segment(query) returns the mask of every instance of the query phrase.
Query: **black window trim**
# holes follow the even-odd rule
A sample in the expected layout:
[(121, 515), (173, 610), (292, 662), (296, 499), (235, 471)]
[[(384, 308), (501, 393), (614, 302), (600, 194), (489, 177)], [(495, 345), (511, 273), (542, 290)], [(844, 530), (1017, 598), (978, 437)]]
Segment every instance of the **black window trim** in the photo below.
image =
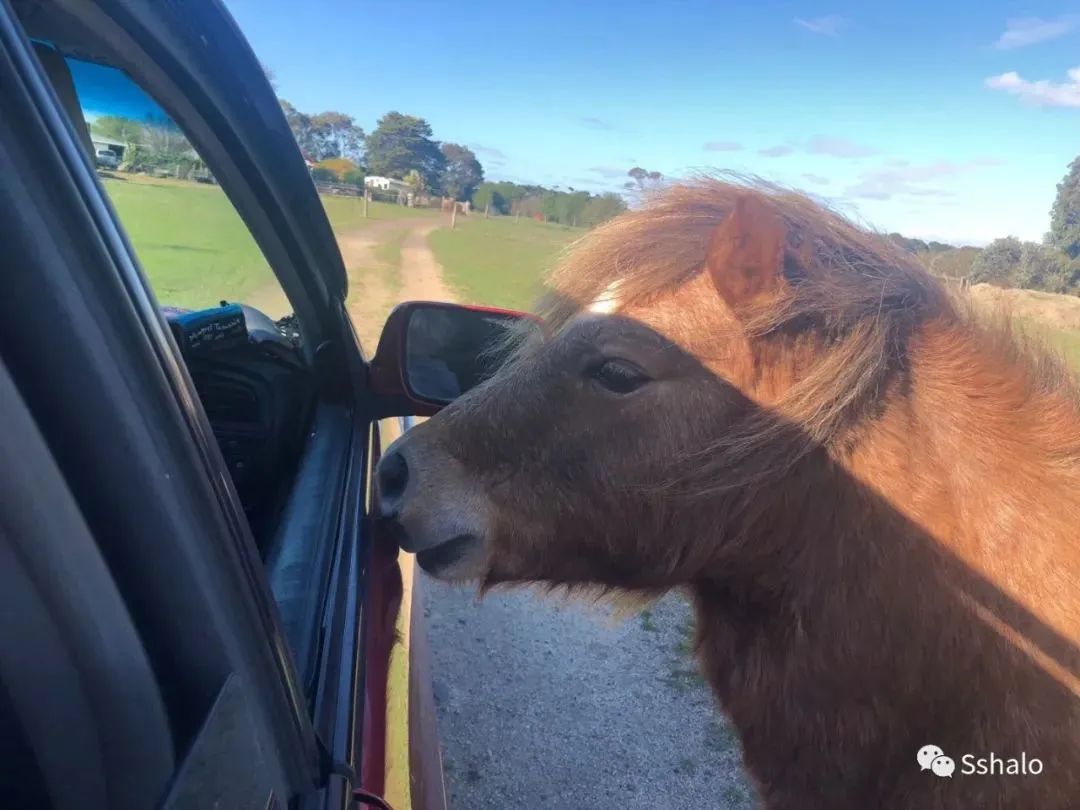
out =
[(41, 120), (18, 126), (42, 125), (48, 141), (40, 148), (51, 148), (73, 182), (84, 210), (84, 228), (93, 228), (127, 295), (147, 346), (161, 367), (162, 380), (174, 402), (225, 520), (232, 543), (232, 555), (242, 569), (279, 676), (282, 694), (290, 708), (288, 713), (296, 749), (292, 754), (305, 764), (310, 784), (322, 782), (324, 768), (307, 706), (277, 620), (275, 608), (256, 548), (228, 473), (176, 345), (159, 312), (151, 291), (134, 261), (132, 248), (119, 227), (93, 170), (44, 75), (7, 1), (0, 0), (0, 45), (12, 61), (19, 85), (5, 88), (5, 92), (25, 92)]

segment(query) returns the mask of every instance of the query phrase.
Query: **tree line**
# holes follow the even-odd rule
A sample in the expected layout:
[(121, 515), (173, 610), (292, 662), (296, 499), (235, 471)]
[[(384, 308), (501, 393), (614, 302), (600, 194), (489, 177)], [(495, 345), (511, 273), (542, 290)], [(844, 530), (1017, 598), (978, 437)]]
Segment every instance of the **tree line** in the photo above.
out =
[(957, 247), (934, 241), (926, 242), (893, 233), (888, 237), (916, 257), (933, 274), (955, 278), (966, 278), (973, 283), (988, 283), (996, 286), (1038, 290), (1054, 293), (1080, 295), (1080, 156), (1072, 161), (1062, 182), (1058, 184), (1056, 197), (1051, 210), (1051, 228), (1041, 242), (1023, 241), (1013, 236), (996, 239), (983, 248)]
[[(430, 123), (421, 118), (392, 110), (378, 119), (375, 129), (368, 133), (349, 116), (334, 110), (307, 115), (283, 98), (280, 102), (291, 130), (302, 152), (316, 164), (312, 174), (316, 180), (349, 183), (363, 188), (365, 176), (383, 176), (406, 182), (417, 195), (446, 196), (459, 201), (471, 201), (475, 209), (494, 214), (527, 216), (567, 225), (592, 227), (626, 209), (622, 196), (612, 193), (596, 195), (583, 190), (546, 188), (542, 186), (504, 182), (485, 182), (483, 165), (468, 146), (436, 140)], [(659, 174), (636, 168), (628, 174), (639, 184), (659, 178)], [(642, 179), (635, 172), (644, 172)]]
[(1057, 193), (1051, 211), (1050, 230), (1041, 242), (1022, 241), (1012, 236), (994, 240), (973, 259), (969, 278), (973, 283), (984, 282), (1004, 286), (1080, 295), (1080, 156), (1069, 165), (1066, 175), (1057, 187)]

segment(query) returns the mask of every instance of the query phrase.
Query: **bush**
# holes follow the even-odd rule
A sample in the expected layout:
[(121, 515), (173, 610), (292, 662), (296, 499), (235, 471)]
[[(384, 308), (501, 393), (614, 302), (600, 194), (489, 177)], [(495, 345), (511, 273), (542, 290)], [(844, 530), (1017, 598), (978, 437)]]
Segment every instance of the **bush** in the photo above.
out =
[(330, 170), (334, 175), (335, 181), (344, 180), (345, 175), (349, 172), (359, 168), (356, 163), (345, 158), (337, 157), (322, 160), (317, 163), (316, 167)]
[(312, 178), (315, 182), (328, 183), (334, 183), (338, 181), (338, 176), (333, 170), (323, 166), (316, 166), (311, 171)]
[(365, 174), (361, 169), (352, 169), (345, 172), (342, 176), (342, 180), (344, 183), (352, 185), (358, 188), (364, 188)]

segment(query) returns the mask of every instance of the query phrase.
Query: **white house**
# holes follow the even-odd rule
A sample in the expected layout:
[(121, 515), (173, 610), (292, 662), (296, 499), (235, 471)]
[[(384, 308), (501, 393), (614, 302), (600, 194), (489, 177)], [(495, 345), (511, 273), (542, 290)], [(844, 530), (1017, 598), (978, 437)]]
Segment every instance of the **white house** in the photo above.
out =
[(410, 186), (403, 181), (391, 178), (378, 176), (367, 176), (364, 181), (365, 187), (370, 189), (394, 192), (401, 194), (407, 194), (412, 190)]

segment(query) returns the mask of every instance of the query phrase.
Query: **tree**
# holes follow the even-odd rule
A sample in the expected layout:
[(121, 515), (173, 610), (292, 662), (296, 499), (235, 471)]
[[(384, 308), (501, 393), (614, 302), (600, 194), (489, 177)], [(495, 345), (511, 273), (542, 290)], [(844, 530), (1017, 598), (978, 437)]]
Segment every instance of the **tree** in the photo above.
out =
[(352, 185), (359, 189), (365, 188), (365, 174), (363, 170), (358, 168), (353, 168), (344, 172), (342, 176), (342, 181), (347, 184)]
[(441, 150), (446, 162), (446, 166), (442, 174), (441, 185), (444, 192), (455, 200), (466, 200), (471, 198), (476, 188), (483, 180), (483, 168), (471, 149), (457, 144), (447, 143), (442, 145)]
[(300, 149), (305, 155), (318, 159), (311, 116), (299, 111), (289, 102), (283, 99), (278, 99), (285, 116), (287, 122)]
[(524, 216), (531, 217), (541, 213), (542, 203), (542, 197), (537, 194), (531, 194), (517, 200), (512, 204), (511, 213)]
[(423, 119), (393, 111), (380, 118), (375, 129), (366, 139), (366, 159), (370, 174), (402, 179), (410, 170), (415, 169), (422, 177), (429, 188), (437, 189), (446, 161), (437, 143), (433, 140), (431, 126)]
[(620, 195), (611, 192), (598, 196), (592, 197), (585, 206), (578, 224), (587, 227), (593, 227), (614, 217), (627, 209), (626, 203)]
[(1047, 289), (1060, 269), (1060, 258), (1064, 258), (1062, 254), (1054, 248), (1032, 242), (1023, 242), (1019, 265), (1014, 275), (1013, 280), (1015, 286), (1026, 289)]
[(363, 156), (364, 130), (357, 125), (352, 117), (340, 112), (327, 111), (311, 116), (310, 122), (314, 156), (320, 160), (339, 157), (359, 162)]
[(473, 193), (472, 204), (478, 210), (489, 210), (494, 213), (501, 214), (509, 213), (509, 204), (500, 192), (498, 184), (486, 182), (480, 184)]
[(141, 142), (144, 127), (144, 123), (135, 119), (119, 116), (107, 115), (96, 118), (90, 125), (91, 131), (96, 135), (126, 144), (132, 144)]
[(970, 280), (974, 283), (985, 282), (1002, 286), (1010, 286), (1019, 270), (1023, 248), (1021, 241), (1013, 236), (995, 240), (989, 244), (973, 262)]
[(346, 173), (360, 168), (355, 163), (346, 158), (336, 157), (321, 160), (317, 163), (317, 167), (325, 168), (333, 172), (336, 178), (343, 179)]
[(1051, 229), (1049, 235), (1050, 243), (1073, 259), (1080, 258), (1080, 155), (1072, 161), (1066, 175), (1057, 187), (1057, 195), (1051, 211)]
[(930, 251), (930, 249), (926, 242), (916, 238), (909, 238), (897, 233), (890, 233), (887, 238), (894, 242), (907, 252), (917, 254)]
[(404, 177), (404, 181), (412, 190), (414, 197), (424, 193), (427, 189), (423, 176), (417, 170), (413, 169), (408, 172)]
[(663, 177), (661, 173), (657, 171), (650, 171), (640, 167), (634, 167), (627, 172), (634, 182), (634, 185), (625, 184), (632, 188), (636, 187), (637, 190), (642, 191), (659, 183)]
[(311, 177), (315, 182), (328, 183), (335, 183), (338, 179), (337, 174), (331, 169), (324, 166), (317, 166), (311, 170)]

